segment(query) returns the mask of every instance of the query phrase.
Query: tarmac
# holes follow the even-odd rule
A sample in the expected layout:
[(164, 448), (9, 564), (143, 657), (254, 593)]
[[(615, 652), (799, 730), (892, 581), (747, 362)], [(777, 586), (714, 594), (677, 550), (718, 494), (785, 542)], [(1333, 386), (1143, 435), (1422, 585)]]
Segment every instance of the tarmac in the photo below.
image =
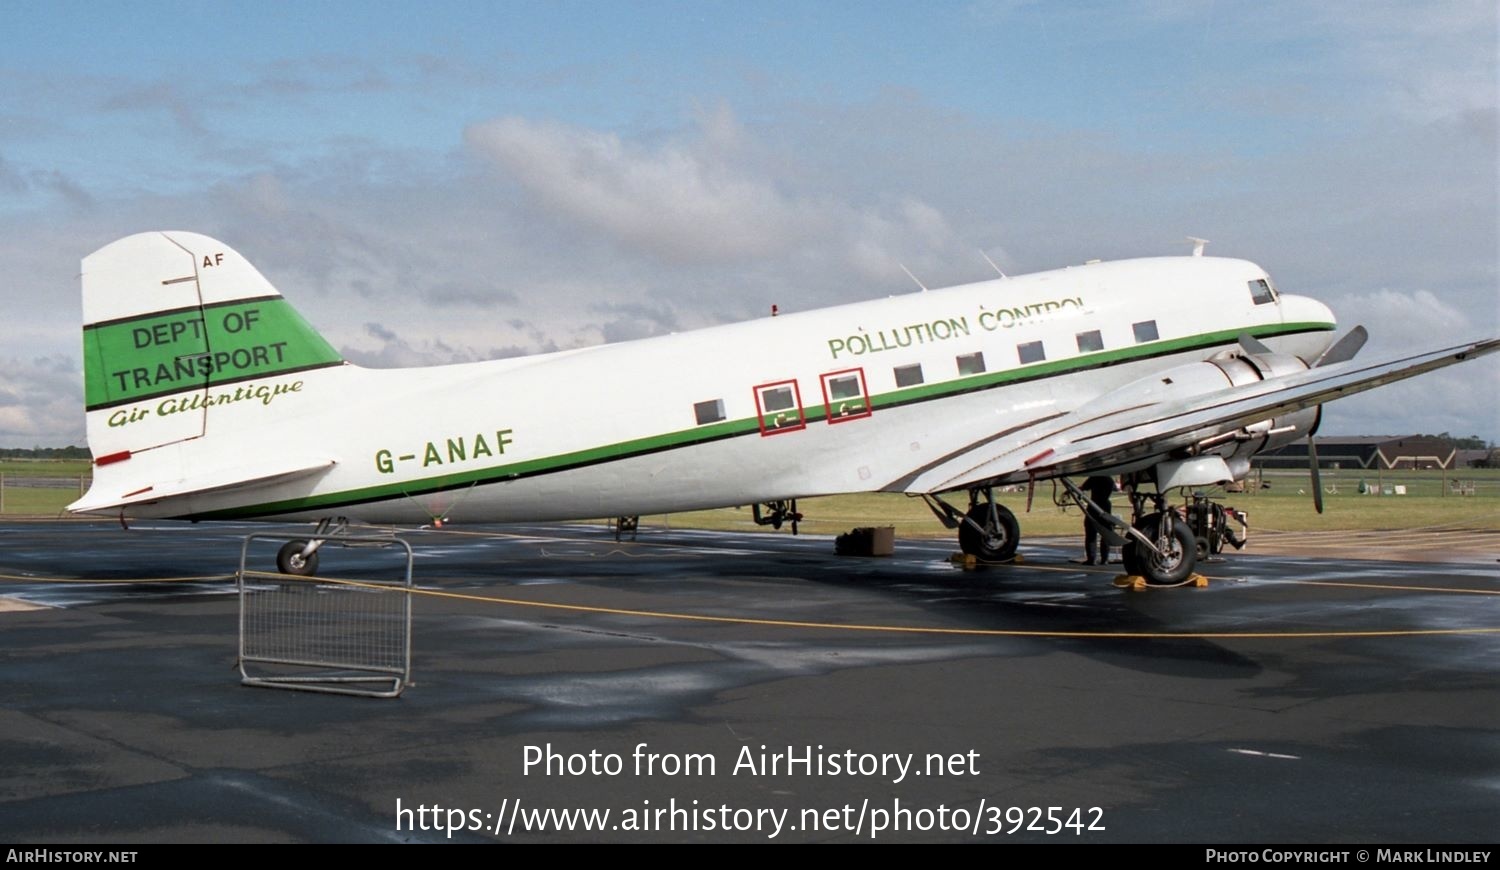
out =
[[(287, 527), (11, 521), (0, 525), (0, 836), (10, 843), (315, 842), (809, 842), (1494, 843), (1500, 801), (1500, 553), (1461, 562), (1400, 562), (1241, 554), (1202, 566), (1208, 586), (1130, 591), (1113, 586), (1116, 568), (1075, 565), (1078, 541), (1022, 542), (1023, 564), (967, 571), (950, 563), (951, 542), (899, 540), (892, 558), (836, 557), (830, 537), (644, 529), (633, 543), (596, 526), (467, 526), (402, 534), (415, 550), (411, 684), (398, 699), (369, 699), (242, 686), (237, 666), (240, 598), (233, 580), (244, 535)], [(320, 575), (370, 580), (401, 573), (396, 550), (325, 548)], [(367, 595), (362, 588), (307, 584), (322, 599)], [(254, 545), (250, 567), (269, 571), (275, 545)], [(249, 607), (273, 584), (251, 582)]]

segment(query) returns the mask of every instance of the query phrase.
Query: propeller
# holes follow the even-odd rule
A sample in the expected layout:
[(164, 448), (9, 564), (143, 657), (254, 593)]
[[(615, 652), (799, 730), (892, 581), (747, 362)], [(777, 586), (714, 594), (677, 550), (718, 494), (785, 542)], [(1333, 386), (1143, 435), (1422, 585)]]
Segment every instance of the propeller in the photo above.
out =
[[(1349, 361), (1357, 355), (1368, 339), (1368, 331), (1360, 324), (1352, 329), (1324, 351), (1308, 368), (1315, 368)], [(1316, 513), (1324, 513), (1324, 500), (1316, 444), (1314, 436), (1322, 417), (1320, 412), (1316, 421), (1307, 434), (1310, 479)], [(1244, 352), (1253, 355), (1268, 355), (1272, 353), (1272, 349), (1247, 332), (1239, 335), (1236, 340)]]
[(1311, 482), (1315, 509), (1321, 515), (1324, 511), (1323, 491), (1321, 486), (1320, 471), (1316, 448), (1315, 437), (1310, 433), (1308, 437), (1308, 451)]
[[(1360, 325), (1355, 327), (1333, 344), (1312, 364), (1312, 368), (1349, 361), (1357, 355), (1368, 339), (1368, 331)], [(1308, 434), (1308, 450), (1310, 479), (1316, 512), (1320, 514), (1324, 513), (1324, 493), (1321, 485), (1320, 470), (1314, 434), (1321, 419), (1321, 412), (1316, 422)]]
[(1368, 331), (1361, 325), (1355, 327), (1326, 350), (1313, 364), (1313, 368), (1347, 361), (1353, 358), (1360, 350), (1368, 339)]
[(1240, 334), (1237, 339), (1239, 344), (1243, 350), (1250, 354), (1261, 355), (1268, 355), (1273, 353), (1272, 349), (1257, 339), (1249, 333), (1245, 332)]

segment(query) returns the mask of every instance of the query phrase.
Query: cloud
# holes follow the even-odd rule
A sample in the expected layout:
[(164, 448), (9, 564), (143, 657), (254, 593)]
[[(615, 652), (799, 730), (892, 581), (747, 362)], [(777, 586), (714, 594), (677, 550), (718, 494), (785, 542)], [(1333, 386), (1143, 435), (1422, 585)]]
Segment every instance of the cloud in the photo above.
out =
[[(1435, 434), (1446, 431), (1456, 436), (1478, 435), (1484, 439), (1500, 442), (1500, 409), (1493, 398), (1500, 394), (1500, 360), (1490, 357), (1473, 362), (1463, 363), (1440, 374), (1424, 375), (1325, 405), (1321, 433), (1338, 435)], [(1364, 353), (1372, 360), (1384, 355), (1368, 350)], [(1422, 346), (1429, 347), (1438, 343), (1430, 341)]]
[(0, 190), (14, 194), (26, 193), (30, 187), (28, 179), (20, 172), (10, 165), (3, 155), (0, 155)]
[(181, 130), (195, 136), (202, 136), (208, 133), (198, 106), (205, 103), (185, 91), (191, 86), (167, 81), (157, 81), (152, 83), (129, 86), (105, 97), (100, 107), (108, 111), (133, 112), (142, 110), (163, 112), (172, 119)]
[(398, 337), (394, 332), (377, 323), (367, 323), (364, 330), (371, 336), (382, 342), (389, 343), (397, 341)]
[(637, 303), (598, 303), (592, 306), (595, 311), (617, 315), (601, 325), (599, 329), (605, 342), (628, 341), (672, 333), (679, 329), (678, 317), (673, 311), (660, 305), (649, 305)]
[(942, 214), (931, 205), (910, 197), (862, 204), (826, 195), (793, 195), (758, 162), (731, 112), (722, 107), (699, 115), (691, 136), (651, 145), (626, 141), (617, 134), (510, 116), (468, 128), (464, 137), (469, 149), (532, 197), (546, 217), (606, 236), (630, 252), (650, 255), (671, 265), (735, 265), (770, 257), (810, 258), (853, 266), (869, 277), (897, 275), (900, 249), (950, 252), (956, 241)]
[(504, 170), (520, 186), (556, 214), (672, 261), (692, 261), (749, 258), (787, 247), (816, 221), (808, 208), (787, 198), (765, 179), (748, 177), (732, 166), (680, 144), (649, 149), (623, 142), (619, 135), (512, 117), (472, 127), (465, 134), (469, 146)]
[(0, 445), (34, 446), (64, 446), (84, 443), (83, 397), (78, 361), (68, 356), (54, 355), (25, 359), (0, 357)]
[(437, 305), (450, 305), (483, 308), (493, 308), (517, 304), (521, 300), (515, 292), (499, 288), (444, 281), (433, 284), (426, 292), (426, 298)]
[(0, 154), (0, 190), (18, 196), (37, 191), (56, 194), (60, 200), (77, 209), (88, 209), (94, 205), (94, 199), (82, 186), (60, 171), (32, 169), (23, 171), (12, 165)]
[(1327, 5), (1314, 12), (1317, 26), (1347, 36), (1337, 44), (1345, 46), (1344, 58), (1353, 68), (1364, 69), (1387, 86), (1370, 91), (1391, 110), (1420, 122), (1457, 119), (1489, 126), (1492, 136), (1496, 113), (1496, 49), (1497, 7), (1492, 2), (1426, 3), (1417, 11), (1401, 0), (1381, 0), (1362, 4), (1357, 16)]
[[(788, 312), (916, 290), (901, 264), (931, 288), (994, 276), (980, 248), (1012, 274), (1104, 257), (1186, 252), (1188, 233), (1214, 239), (1209, 254), (1250, 257), (1270, 269), (1283, 289), (1330, 300), (1344, 323), (1367, 322), (1373, 333), (1371, 357), (1406, 340), (1425, 346), (1467, 324), (1460, 337), (1492, 332), (1499, 323), (1493, 243), (1496, 231), (1495, 148), (1453, 124), (1355, 124), (1331, 138), (1280, 150), (1188, 147), (1163, 136), (1139, 143), (1108, 128), (1081, 128), (1020, 116), (999, 121), (953, 109), (911, 92), (885, 91), (863, 102), (792, 103), (761, 111), (747, 125), (722, 101), (687, 110), (674, 125), (640, 131), (513, 114), (472, 125), (447, 153), (424, 153), (342, 140), (296, 156), (236, 155), (170, 189), (96, 192), (92, 209), (77, 209), (27, 165), (0, 160), (0, 191), (29, 191), (25, 210), (0, 213), (0, 297), (10, 334), (3, 354), (18, 359), (75, 357), (78, 331), (78, 258), (120, 236), (150, 228), (189, 228), (221, 239), (251, 260), (350, 360), (373, 366), (430, 365), (569, 348), (763, 316), (773, 302)], [(1466, 382), (1495, 385), (1482, 363), (1419, 379), (1409, 400), (1365, 407), (1363, 396), (1333, 404), (1333, 416), (1385, 413), (1389, 429), (1419, 428), (1436, 413), (1460, 415), (1437, 428), (1465, 429), (1465, 414), (1494, 415), (1492, 395), (1463, 394)], [(21, 391), (14, 380), (4, 383), (27, 416), (10, 420), (12, 443), (63, 443), (81, 431), (81, 411), (49, 404), (49, 391)], [(1423, 402), (1424, 394), (1460, 400), (1452, 406)], [(63, 395), (80, 395), (76, 366)], [(50, 424), (57, 437), (32, 435)]]
[(413, 342), (402, 337), (395, 331), (380, 323), (365, 323), (365, 332), (379, 343), (376, 347), (346, 345), (340, 347), (340, 353), (347, 359), (359, 365), (375, 368), (402, 368), (441, 365), (490, 358), (471, 349), (454, 347), (437, 338), (419, 338)]
[(381, 323), (369, 322), (363, 326), (367, 337), (375, 339), (378, 344), (373, 347), (366, 344), (348, 344), (340, 347), (340, 354), (355, 364), (372, 368), (403, 368), (445, 365), (503, 358), (559, 349), (553, 345), (540, 348), (526, 344), (512, 344), (480, 348), (458, 344), (452, 344), (440, 337), (425, 336), (409, 339)]
[[(1446, 430), (1456, 435), (1478, 434), (1488, 439), (1500, 439), (1500, 408), (1493, 397), (1500, 396), (1500, 360), (1490, 357), (1430, 375), (1423, 375), (1325, 405), (1322, 432), (1341, 435), (1434, 434)], [(1490, 312), (1481, 318), (1424, 288), (1407, 292), (1388, 288), (1369, 292), (1357, 292), (1328, 297), (1343, 331), (1357, 323), (1366, 326), (1372, 338), (1359, 359), (1371, 361), (1396, 357), (1400, 354), (1438, 348), (1484, 337), (1493, 326), (1500, 297), (1489, 300)]]
[(1456, 343), (1480, 336), (1482, 328), (1477, 331), (1474, 316), (1445, 301), (1426, 289), (1410, 292), (1382, 289), (1374, 292), (1345, 294), (1330, 300), (1342, 322), (1365, 324), (1376, 341), (1376, 347), (1388, 347), (1394, 350), (1431, 347), (1436, 343)]

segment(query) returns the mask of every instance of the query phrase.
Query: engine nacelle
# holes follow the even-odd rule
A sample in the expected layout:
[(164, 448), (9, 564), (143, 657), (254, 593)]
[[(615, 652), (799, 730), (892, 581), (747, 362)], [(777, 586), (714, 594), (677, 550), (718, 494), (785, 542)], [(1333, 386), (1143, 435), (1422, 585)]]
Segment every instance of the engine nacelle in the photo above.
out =
[[(1163, 401), (1178, 401), (1234, 387), (1289, 375), (1306, 370), (1309, 365), (1297, 357), (1281, 354), (1252, 354), (1241, 351), (1227, 351), (1202, 362), (1188, 363), (1149, 377), (1116, 391), (1098, 410), (1112, 410)], [(1206, 437), (1178, 457), (1215, 456), (1222, 458), (1232, 479), (1241, 479), (1250, 471), (1250, 458), (1262, 451), (1281, 447), (1315, 432), (1320, 421), (1321, 407), (1311, 407)], [(1191, 465), (1167, 475), (1197, 481), (1188, 485), (1206, 485), (1212, 482), (1205, 478), (1218, 472)]]
[[(1237, 469), (1236, 480), (1248, 471), (1250, 457), (1265, 450), (1277, 449), (1315, 432), (1321, 419), (1321, 405), (1258, 422), (1238, 430), (1208, 439), (1198, 446), (1207, 450), (1221, 443), (1236, 445), (1230, 452), (1218, 451), (1233, 468), (1242, 463), (1243, 471)], [(1245, 354), (1230, 352), (1211, 358), (1208, 362), (1220, 369), (1234, 386), (1298, 373), (1309, 369), (1307, 363), (1297, 357), (1281, 354)]]
[(1297, 357), (1280, 354), (1265, 354), (1251, 355), (1240, 352), (1226, 351), (1204, 361), (1183, 364), (1163, 372), (1151, 375), (1112, 392), (1104, 403), (1094, 406), (1090, 410), (1110, 411), (1157, 402), (1178, 401), (1204, 394), (1299, 372), (1308, 369), (1307, 364)]

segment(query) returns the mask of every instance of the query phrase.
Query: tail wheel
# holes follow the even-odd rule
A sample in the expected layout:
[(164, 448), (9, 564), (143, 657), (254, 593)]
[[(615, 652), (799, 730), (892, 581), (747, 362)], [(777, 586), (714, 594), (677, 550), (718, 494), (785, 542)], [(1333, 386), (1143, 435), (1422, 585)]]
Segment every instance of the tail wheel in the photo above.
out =
[(994, 505), (994, 516), (992, 521), (990, 505), (981, 503), (970, 508), (967, 515), (970, 521), (960, 524), (958, 532), (961, 551), (985, 562), (999, 562), (1008, 561), (1014, 557), (1019, 541), (1019, 525), (1013, 513), (1002, 505)]
[(295, 540), (287, 543), (280, 548), (277, 557), (277, 565), (279, 573), (297, 576), (308, 576), (315, 573), (318, 563), (318, 551), (304, 557), (303, 552), (308, 542), (303, 540)]
[[(1143, 577), (1151, 585), (1177, 585), (1191, 576), (1197, 560), (1198, 543), (1189, 525), (1170, 514), (1156, 513), (1145, 517), (1136, 528), (1155, 543), (1160, 553), (1153, 552), (1143, 547), (1133, 538), (1127, 542), (1122, 552), (1123, 562), (1128, 573)], [(1163, 521), (1170, 523), (1170, 528), (1163, 529)]]

